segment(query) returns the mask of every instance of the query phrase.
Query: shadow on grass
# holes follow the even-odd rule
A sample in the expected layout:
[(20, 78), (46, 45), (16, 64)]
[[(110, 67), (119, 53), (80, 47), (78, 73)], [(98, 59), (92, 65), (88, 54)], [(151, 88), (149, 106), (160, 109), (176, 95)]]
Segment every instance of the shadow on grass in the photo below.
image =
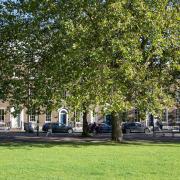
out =
[(144, 147), (148, 146), (161, 147), (179, 147), (180, 149), (180, 142), (174, 141), (176, 142), (170, 141), (163, 142), (161, 141), (150, 141), (142, 140), (125, 141), (121, 143), (117, 143), (110, 141), (87, 141), (89, 140), (81, 142), (73, 141), (62, 141), (58, 142), (52, 141), (45, 142), (45, 141), (31, 141), (27, 142), (19, 141), (12, 142), (14, 141), (4, 141), (0, 142), (0, 151), (2, 146), (3, 147), (11, 150), (16, 149), (24, 149), (31, 150), (34, 148), (48, 148), (57, 147), (61, 148), (65, 147), (74, 148), (81, 148), (87, 146), (97, 146), (95, 147), (102, 146), (108, 147), (112, 146), (121, 147), (135, 147), (140, 146)]

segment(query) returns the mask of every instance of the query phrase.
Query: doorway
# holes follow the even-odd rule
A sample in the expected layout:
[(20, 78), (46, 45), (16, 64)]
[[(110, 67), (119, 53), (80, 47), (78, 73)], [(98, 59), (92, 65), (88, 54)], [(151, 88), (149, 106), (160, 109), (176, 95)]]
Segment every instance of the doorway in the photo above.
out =
[(68, 125), (68, 111), (65, 109), (61, 109), (59, 112), (59, 123), (66, 125)]

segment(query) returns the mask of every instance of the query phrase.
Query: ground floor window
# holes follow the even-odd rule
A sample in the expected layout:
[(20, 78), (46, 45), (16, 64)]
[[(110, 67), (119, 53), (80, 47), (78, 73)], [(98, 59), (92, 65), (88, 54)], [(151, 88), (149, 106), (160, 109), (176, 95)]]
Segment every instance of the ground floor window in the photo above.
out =
[(5, 110), (4, 109), (0, 109), (0, 122), (4, 122), (5, 116)]
[(139, 110), (138, 109), (134, 109), (134, 120), (135, 122), (139, 122), (140, 120), (139, 116), (140, 114)]
[(31, 111), (30, 115), (29, 116), (29, 121), (31, 122), (35, 122), (36, 121), (36, 117), (34, 112)]
[(51, 112), (47, 111), (46, 114), (46, 122), (51, 122)]
[(112, 123), (112, 118), (111, 114), (109, 114), (105, 116), (105, 123), (109, 125), (113, 124)]

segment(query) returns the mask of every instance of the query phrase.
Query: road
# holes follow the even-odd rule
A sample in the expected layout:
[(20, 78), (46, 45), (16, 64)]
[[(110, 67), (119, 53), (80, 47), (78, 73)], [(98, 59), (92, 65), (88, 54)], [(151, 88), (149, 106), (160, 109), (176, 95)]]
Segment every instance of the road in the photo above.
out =
[[(90, 142), (88, 141), (95, 142), (106, 142), (111, 140), (111, 134), (106, 133), (102, 134), (98, 134), (88, 137), (82, 137), (80, 133), (76, 133), (70, 134), (64, 133), (50, 134), (47, 138), (46, 133), (42, 133), (42, 131), (37, 137), (36, 133), (15, 132), (0, 132), (0, 142), (53, 142), (80, 142)], [(146, 141), (169, 142), (175, 142), (180, 143), (180, 133), (174, 134), (174, 136), (170, 133), (165, 134), (159, 133), (154, 136), (152, 133), (147, 134), (141, 133), (132, 133), (128, 134), (124, 134), (123, 137), (124, 141)]]

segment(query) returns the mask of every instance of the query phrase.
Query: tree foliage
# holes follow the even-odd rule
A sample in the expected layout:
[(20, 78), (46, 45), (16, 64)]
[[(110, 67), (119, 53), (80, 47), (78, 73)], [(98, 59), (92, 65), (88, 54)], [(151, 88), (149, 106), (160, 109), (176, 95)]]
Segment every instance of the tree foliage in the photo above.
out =
[[(154, 112), (165, 106), (171, 105), (172, 100), (170, 92), (170, 88), (173, 84), (177, 87), (177, 76), (179, 69), (179, 43), (178, 38), (179, 32), (178, 21), (179, 3), (175, 1), (159, 0), (132, 0), (92, 1), (68, 1), (45, 0), (37, 1), (24, 0), (26, 1), (7, 1), (1, 4), (2, 18), (1, 34), (2, 38), (1, 55), (1, 97), (4, 99), (8, 98), (13, 103), (45, 107), (49, 104), (53, 107), (59, 106), (63, 104), (68, 105), (76, 109), (81, 109), (99, 106), (113, 113), (122, 112), (133, 107), (146, 111)], [(31, 87), (33, 94), (30, 102), (27, 98), (29, 87)], [(14, 71), (18, 79), (13, 79)]]

